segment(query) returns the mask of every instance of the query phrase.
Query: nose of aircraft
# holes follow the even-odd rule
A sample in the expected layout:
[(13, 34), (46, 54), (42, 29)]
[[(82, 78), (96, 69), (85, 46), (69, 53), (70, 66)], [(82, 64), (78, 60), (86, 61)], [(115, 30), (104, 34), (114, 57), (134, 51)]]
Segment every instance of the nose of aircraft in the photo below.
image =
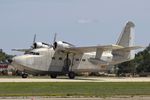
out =
[(20, 65), (24, 64), (25, 60), (25, 58), (21, 56), (17, 56), (12, 58), (12, 62), (19, 64), (22, 64)]
[(17, 69), (21, 71), (24, 71), (25, 70), (26, 62), (26, 57), (24, 56), (16, 56), (12, 58), (12, 63), (11, 64)]

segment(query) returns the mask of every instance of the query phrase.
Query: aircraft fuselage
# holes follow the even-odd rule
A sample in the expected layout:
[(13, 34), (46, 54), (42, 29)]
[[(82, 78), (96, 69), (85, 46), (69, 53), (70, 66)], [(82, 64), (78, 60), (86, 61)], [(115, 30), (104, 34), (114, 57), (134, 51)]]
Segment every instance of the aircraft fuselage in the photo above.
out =
[(106, 70), (106, 66), (110, 64), (108, 62), (111, 62), (113, 57), (111, 53), (112, 52), (104, 52), (101, 58), (102, 60), (107, 62), (108, 63), (100, 63), (102, 64), (95, 63), (90, 60), (90, 58), (94, 58), (96, 53), (95, 52), (79, 54), (68, 53), (59, 51), (58, 52), (54, 50), (52, 49), (54, 48), (38, 48), (40, 49), (35, 49), (29, 53), (21, 56), (17, 56), (13, 58), (13, 62), (12, 63), (17, 69), (21, 71), (25, 71), (28, 73), (34, 74), (39, 73), (47, 74), (52, 72), (56, 72), (60, 73), (63, 72), (65, 73), (70, 71), (77, 72), (98, 72), (104, 70)]

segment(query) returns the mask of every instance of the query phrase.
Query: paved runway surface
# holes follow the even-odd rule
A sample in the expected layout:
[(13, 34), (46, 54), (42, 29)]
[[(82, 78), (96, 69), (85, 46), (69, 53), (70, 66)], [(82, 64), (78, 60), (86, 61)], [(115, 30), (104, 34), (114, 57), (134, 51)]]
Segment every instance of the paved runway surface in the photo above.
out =
[(139, 77), (141, 78), (131, 78), (133, 77), (129, 78), (125, 78), (109, 77), (78, 77), (75, 79), (69, 79), (61, 78), (55, 79), (45, 78), (41, 79), (43, 78), (29, 78), (25, 79), (19, 78), (0, 78), (0, 82), (150, 82), (150, 77), (143, 78)]
[(146, 96), (136, 96), (134, 97), (113, 97), (99, 98), (47, 98), (33, 97), (21, 98), (23, 97), (14, 98), (16, 97), (9, 98), (11, 97), (4, 98), (0, 98), (0, 100), (150, 100), (150, 97)]
[[(150, 78), (149, 77), (143, 78), (139, 77), (141, 78), (124, 78), (120, 77), (122, 78), (112, 77), (78, 77), (75, 79), (69, 79), (65, 78), (53, 79), (43, 77), (37, 78), (36, 77), (24, 79), (16, 77), (12, 78), (13, 77), (8, 78), (9, 77), (5, 78), (0, 78), (0, 82), (150, 82)], [(46, 98), (40, 97), (0, 97), (0, 100), (150, 100), (150, 96), (136, 96), (134, 97), (130, 96), (128, 97), (116, 97), (100, 98), (57, 98), (49, 97), (51, 98), (47, 97)]]

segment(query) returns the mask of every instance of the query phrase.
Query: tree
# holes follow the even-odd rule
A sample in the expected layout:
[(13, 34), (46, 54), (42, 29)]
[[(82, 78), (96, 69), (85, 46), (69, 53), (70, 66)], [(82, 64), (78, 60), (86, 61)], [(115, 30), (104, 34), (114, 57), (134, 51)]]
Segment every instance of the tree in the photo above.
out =
[(133, 60), (129, 61), (128, 61), (117, 65), (118, 69), (119, 68), (118, 72), (118, 76), (119, 74), (132, 73), (134, 76), (135, 70), (135, 61)]
[(4, 52), (0, 52), (0, 62), (5, 62), (7, 60), (12, 59), (13, 56), (11, 55), (9, 55)]
[(6, 54), (4, 52), (0, 52), (0, 61), (5, 61), (6, 57)]
[(134, 75), (135, 72), (139, 74), (142, 73), (149, 72), (150, 74), (150, 43), (149, 46), (144, 50), (140, 52), (135, 55), (135, 59), (132, 60), (127, 62), (122, 63), (117, 65), (119, 69), (118, 71), (120, 74), (123, 73), (133, 73)]
[(150, 72), (150, 45), (143, 51), (138, 53), (135, 59), (135, 60), (137, 64), (137, 73), (148, 72)]

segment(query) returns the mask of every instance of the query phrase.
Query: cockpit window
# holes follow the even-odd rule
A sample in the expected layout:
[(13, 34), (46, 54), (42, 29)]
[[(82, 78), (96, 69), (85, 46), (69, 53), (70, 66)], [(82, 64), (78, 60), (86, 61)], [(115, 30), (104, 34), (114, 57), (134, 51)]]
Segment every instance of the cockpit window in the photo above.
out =
[(37, 52), (30, 52), (26, 54), (37, 55), (41, 55)]

